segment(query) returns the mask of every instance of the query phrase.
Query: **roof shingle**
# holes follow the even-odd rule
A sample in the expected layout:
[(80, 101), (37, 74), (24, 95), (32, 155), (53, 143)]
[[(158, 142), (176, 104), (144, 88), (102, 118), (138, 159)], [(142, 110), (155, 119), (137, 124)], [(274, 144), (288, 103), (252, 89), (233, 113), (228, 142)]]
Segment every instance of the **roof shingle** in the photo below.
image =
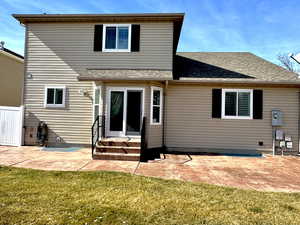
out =
[(235, 80), (241, 80), (254, 82), (259, 81), (273, 81), (277, 82), (284, 81), (299, 81), (297, 74), (286, 70), (283, 68), (248, 52), (181, 52), (176, 55), (174, 62), (174, 79), (179, 80), (212, 80), (216, 81)]

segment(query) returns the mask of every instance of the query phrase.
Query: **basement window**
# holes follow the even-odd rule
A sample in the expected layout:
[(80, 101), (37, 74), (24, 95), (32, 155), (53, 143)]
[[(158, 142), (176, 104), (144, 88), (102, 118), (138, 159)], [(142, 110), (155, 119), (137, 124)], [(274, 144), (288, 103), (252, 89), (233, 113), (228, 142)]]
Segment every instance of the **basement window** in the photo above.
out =
[(247, 89), (222, 89), (222, 118), (225, 119), (252, 119), (253, 117), (253, 90)]
[(64, 108), (65, 106), (65, 99), (66, 87), (64, 86), (46, 86), (45, 89), (45, 99), (44, 104), (46, 108)]

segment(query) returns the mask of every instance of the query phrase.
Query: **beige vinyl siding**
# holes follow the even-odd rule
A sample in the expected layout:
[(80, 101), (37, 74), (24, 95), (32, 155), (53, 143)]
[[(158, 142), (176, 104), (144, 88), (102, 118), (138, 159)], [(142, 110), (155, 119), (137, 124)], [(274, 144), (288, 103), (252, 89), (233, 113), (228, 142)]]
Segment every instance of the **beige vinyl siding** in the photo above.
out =
[[(258, 149), (271, 151), (272, 147), (272, 137), (271, 114), (271, 109), (279, 109), (283, 112), (284, 118), (284, 124), (283, 129), (287, 134), (292, 136), (294, 146), (294, 150), (298, 150), (298, 117), (299, 105), (298, 94), (299, 90), (294, 88), (256, 88), (263, 90), (263, 120), (250, 120), (228, 119), (221, 119), (211, 118), (212, 98), (212, 87), (197, 85), (170, 85), (167, 92), (166, 109), (166, 147), (206, 148), (219, 149), (231, 149), (235, 150), (246, 149)], [(258, 142), (263, 141), (265, 146), (259, 146)]]
[[(122, 69), (155, 69), (172, 70), (173, 23), (141, 23), (140, 52), (93, 52), (94, 40), (94, 24), (90, 23), (39, 23), (37, 24), (28, 24), (28, 60), (30, 63), (30, 67), (33, 71), (35, 66), (45, 65), (45, 58), (47, 58), (47, 67), (38, 68), (38, 71), (52, 71), (67, 70), (79, 72), (84, 72), (86, 68), (113, 69), (121, 68)], [(68, 68), (60, 68), (65, 66), (68, 65)]]
[(96, 85), (101, 86), (102, 98), (103, 103), (102, 107), (102, 113), (103, 111), (105, 116), (107, 119), (108, 114), (107, 101), (106, 103), (107, 97), (107, 92), (106, 94), (107, 87), (131, 87), (144, 88), (144, 115), (146, 118), (146, 129), (147, 143), (149, 148), (154, 148), (163, 146), (162, 145), (162, 125), (150, 125), (150, 110), (151, 90), (151, 86), (162, 86), (155, 84), (151, 84), (151, 82), (138, 82), (134, 83), (118, 82), (97, 82)]
[[(56, 143), (56, 138), (60, 137), (62, 143), (73, 144), (90, 144), (91, 137), (91, 133), (90, 129), (93, 121), (93, 107), (92, 103), (93, 89), (93, 82), (79, 82), (76, 77), (81, 73), (85, 73), (87, 68), (112, 69), (116, 68), (143, 69), (155, 69), (172, 70), (172, 49), (173, 23), (141, 23), (140, 52), (121, 53), (93, 52), (94, 30), (94, 23), (35, 23), (33, 24), (27, 24), (26, 35), (26, 55), (27, 57), (26, 74), (31, 73), (32, 79), (25, 78), (25, 93), (24, 97), (25, 111), (25, 126), (29, 129), (31, 127), (37, 127), (39, 121), (45, 121), (49, 127), (49, 143), (52, 144)], [(45, 85), (66, 85), (67, 92), (66, 99), (66, 107), (62, 109), (50, 109), (44, 108), (44, 91)], [(89, 91), (90, 96), (82, 96), (79, 92), (80, 89)], [(160, 141), (153, 141), (157, 144)], [(147, 108), (145, 112), (150, 111)]]
[(23, 80), (24, 72), (24, 65), (23, 60), (17, 60), (13, 58), (14, 56), (11, 57), (6, 54), (10, 54), (8, 53), (4, 53), (0, 52), (0, 106), (21, 106)]

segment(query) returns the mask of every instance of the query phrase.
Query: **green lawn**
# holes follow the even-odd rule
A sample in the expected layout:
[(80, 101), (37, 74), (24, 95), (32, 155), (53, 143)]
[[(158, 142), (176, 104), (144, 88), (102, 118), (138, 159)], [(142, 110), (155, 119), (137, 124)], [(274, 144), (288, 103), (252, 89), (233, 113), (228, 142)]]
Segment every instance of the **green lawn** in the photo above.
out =
[(300, 194), (274, 193), (248, 191), (203, 184), (150, 178), (115, 172), (52, 172), (6, 167), (0, 167), (0, 224), (110, 224), (114, 225), (121, 224), (133, 224), (140, 225), (145, 224), (158, 225), (179, 224), (295, 224), (300, 224)]

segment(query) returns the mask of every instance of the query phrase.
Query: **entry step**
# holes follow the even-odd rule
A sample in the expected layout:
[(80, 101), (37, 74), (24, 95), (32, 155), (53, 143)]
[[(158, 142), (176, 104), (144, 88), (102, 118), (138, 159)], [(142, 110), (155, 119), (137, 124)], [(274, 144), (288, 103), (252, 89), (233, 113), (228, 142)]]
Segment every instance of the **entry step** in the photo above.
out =
[(136, 147), (122, 146), (113, 146), (99, 145), (97, 144), (96, 148), (96, 152), (106, 152), (119, 153), (123, 153), (127, 154), (130, 153), (140, 153), (140, 147)]
[(131, 153), (127, 154), (121, 153), (113, 153), (109, 152), (105, 153), (101, 153), (95, 152), (93, 156), (93, 159), (104, 160), (115, 160), (132, 161), (139, 161), (140, 159), (140, 154)]
[(141, 145), (141, 143), (140, 138), (108, 138), (104, 138), (98, 142), (98, 146), (114, 146), (131, 147), (140, 147)]

